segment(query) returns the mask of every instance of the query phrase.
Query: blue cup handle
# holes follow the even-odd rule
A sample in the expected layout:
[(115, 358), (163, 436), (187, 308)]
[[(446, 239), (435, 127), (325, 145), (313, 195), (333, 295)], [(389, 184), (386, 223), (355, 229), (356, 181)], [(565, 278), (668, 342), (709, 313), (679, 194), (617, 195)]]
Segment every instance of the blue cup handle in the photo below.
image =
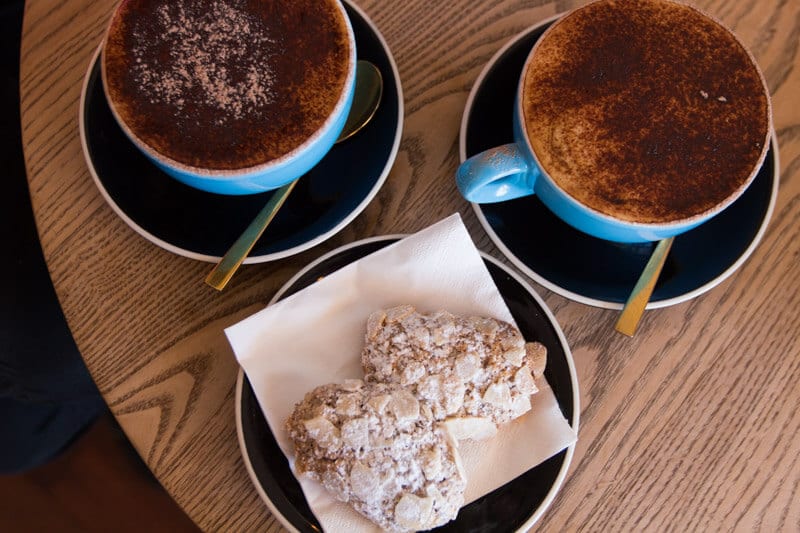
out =
[(538, 169), (529, 163), (515, 142), (486, 150), (464, 161), (457, 170), (456, 175), (457, 186), (464, 198), (471, 202), (480, 203), (490, 203), (503, 201), (533, 194), (535, 180), (539, 173)]

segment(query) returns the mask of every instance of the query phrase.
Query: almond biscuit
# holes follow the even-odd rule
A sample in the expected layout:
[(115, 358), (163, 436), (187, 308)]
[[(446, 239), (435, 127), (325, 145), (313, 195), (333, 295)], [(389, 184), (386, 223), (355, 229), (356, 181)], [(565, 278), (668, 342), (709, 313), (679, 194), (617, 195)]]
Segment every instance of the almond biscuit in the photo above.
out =
[(428, 407), (437, 420), (443, 420), (456, 438), (484, 439), (494, 435), (497, 426), (520, 416), (531, 409), (530, 396), (538, 391), (535, 381), (543, 372), (546, 360), (546, 348), (538, 342), (526, 343), (519, 331), (510, 324), (492, 318), (454, 315), (446, 311), (424, 314), (417, 312), (413, 306), (405, 305), (374, 312), (368, 319), (365, 346), (362, 353), (362, 365), (368, 382), (395, 383), (409, 391)]
[(347, 380), (340, 384), (323, 385), (308, 393), (286, 422), (286, 428), (295, 446), (295, 471), (318, 481), (339, 500), (350, 503), (354, 509), (388, 531), (413, 531), (433, 528), (452, 520), (463, 503), (466, 483), (455, 443), (445, 428), (435, 420), (429, 408), (422, 404), (407, 390), (391, 384), (365, 383), (360, 380)]

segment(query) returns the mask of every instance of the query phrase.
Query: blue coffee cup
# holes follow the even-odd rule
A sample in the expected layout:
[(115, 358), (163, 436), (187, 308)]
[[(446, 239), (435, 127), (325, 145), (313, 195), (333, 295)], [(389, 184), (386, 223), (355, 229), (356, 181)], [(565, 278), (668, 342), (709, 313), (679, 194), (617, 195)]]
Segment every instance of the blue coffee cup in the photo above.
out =
[[(684, 233), (714, 217), (735, 201), (746, 189), (757, 174), (767, 152), (771, 120), (771, 109), (765, 81), (751, 54), (747, 53), (760, 78), (767, 105), (768, 118), (760, 155), (754, 163), (749, 176), (734, 192), (705, 211), (682, 219), (665, 222), (645, 223), (621, 219), (599, 211), (583, 203), (563, 189), (548, 173), (535, 152), (524, 122), (524, 113), (522, 102), (525, 77), (541, 42), (570, 14), (566, 14), (548, 28), (530, 51), (523, 67), (516, 93), (513, 116), (513, 143), (498, 146), (477, 154), (462, 162), (456, 173), (456, 184), (463, 197), (472, 203), (490, 203), (506, 201), (535, 194), (541, 202), (562, 220), (582, 232), (601, 239), (625, 243), (656, 241)], [(590, 4), (573, 12), (586, 9)]]
[[(344, 82), (330, 112), (313, 132), (301, 142), (278, 157), (266, 160), (259, 160), (248, 165), (235, 168), (211, 168), (196, 166), (179, 161), (160, 150), (140, 136), (126, 120), (109, 92), (106, 65), (106, 52), (114, 23), (126, 3), (120, 4), (112, 18), (107, 30), (101, 53), (101, 68), (103, 88), (113, 116), (129, 140), (156, 166), (168, 175), (189, 186), (209, 192), (230, 195), (254, 194), (276, 189), (297, 179), (314, 167), (331, 149), (345, 126), (354, 96), (356, 76), (356, 43), (352, 25), (340, 0), (330, 0), (334, 13), (343, 19), (346, 32), (347, 49)], [(303, 112), (292, 110), (299, 120)]]

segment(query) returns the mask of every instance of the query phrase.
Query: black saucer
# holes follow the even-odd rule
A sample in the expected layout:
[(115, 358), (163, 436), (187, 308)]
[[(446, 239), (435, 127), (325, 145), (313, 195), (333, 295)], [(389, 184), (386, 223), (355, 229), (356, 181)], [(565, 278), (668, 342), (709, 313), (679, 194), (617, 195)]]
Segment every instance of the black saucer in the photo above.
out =
[[(620, 244), (591, 237), (571, 227), (559, 219), (533, 195), (501, 203), (473, 205), (478, 217), (492, 240), (517, 268), (545, 287), (568, 298), (591, 305), (621, 309), (651, 253), (655, 244)], [(777, 197), (778, 178), (777, 147), (773, 134), (771, 146), (761, 170), (747, 191), (731, 206), (712, 220), (676, 238), (650, 302), (648, 308), (664, 307), (693, 298), (714, 287), (733, 273), (754, 250), (765, 230)], [(478, 78), (468, 100), (462, 123), (460, 143), (461, 160), (486, 149), (513, 141), (512, 123), (513, 109), (518, 80), (525, 60), (532, 46), (554, 18), (520, 34), (495, 55)]]
[[(307, 504), (302, 491), (264, 416), (247, 377), (240, 370), (236, 396), (236, 412), (239, 441), (245, 465), (258, 492), (273, 512), (286, 526), (303, 532), (320, 531), (320, 526)], [(492, 531), (510, 531), (529, 528), (549, 506), (564, 480), (574, 449), (575, 444), (501, 487), (461, 509), (456, 519), (435, 531), (481, 532)], [(519, 276), (497, 260), (483, 255), (490, 273), (525, 339), (537, 339), (548, 348), (548, 357), (545, 375), (564, 415), (574, 429), (578, 430), (579, 400), (577, 377), (569, 348), (557, 322), (543, 302)], [(396, 236), (367, 239), (339, 248), (313, 262), (285, 285), (271, 303), (289, 296), (337, 270), (398, 240)]]
[[(183, 256), (214, 262), (222, 256), (268, 200), (272, 192), (243, 196), (219, 195), (198, 190), (180, 183), (158, 169), (128, 141), (110, 113), (99, 78), (99, 62), (96, 54), (87, 74), (81, 101), (80, 126), (86, 161), (98, 187), (108, 203), (135, 231), (161, 247)], [(252, 263), (273, 260), (303, 251), (332, 236), (356, 217), (376, 194), (387, 177), (398, 150), (402, 127), (403, 97), (396, 66), (387, 45), (376, 28), (363, 12), (345, 2), (357, 43), (357, 58), (372, 61), (382, 73), (384, 82), (383, 97), (375, 116), (359, 134), (335, 146), (322, 161), (302, 178), (245, 262)]]

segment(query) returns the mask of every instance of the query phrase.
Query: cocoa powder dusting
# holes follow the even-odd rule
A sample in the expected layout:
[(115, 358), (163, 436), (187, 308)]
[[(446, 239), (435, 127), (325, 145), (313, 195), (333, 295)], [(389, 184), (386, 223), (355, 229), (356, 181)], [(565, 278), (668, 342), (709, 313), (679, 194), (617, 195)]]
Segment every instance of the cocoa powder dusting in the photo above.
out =
[(660, 223), (689, 218), (710, 210), (744, 186), (763, 155), (770, 124), (768, 96), (757, 69), (744, 48), (727, 30), (689, 6), (662, 0), (602, 0), (572, 14), (550, 30), (539, 46), (524, 81), (523, 114), (534, 151), (549, 175), (569, 194), (597, 211), (632, 222)]
[[(259, 116), (265, 104), (271, 101), (272, 78), (270, 64), (271, 56), (280, 52), (280, 44), (270, 38), (264, 24), (233, 6), (217, 2), (205, 13), (199, 17), (187, 12), (181, 3), (158, 5), (155, 31), (161, 32), (157, 40), (151, 40), (149, 34), (154, 27), (138, 28), (133, 33), (136, 44), (132, 51), (134, 60), (133, 73), (143, 95), (148, 96), (153, 104), (160, 101), (182, 111), (196, 88), (202, 104), (221, 111), (215, 120), (218, 125), (230, 119), (240, 119), (246, 114), (255, 117)], [(162, 59), (156, 51), (163, 46), (168, 50), (168, 58)]]

